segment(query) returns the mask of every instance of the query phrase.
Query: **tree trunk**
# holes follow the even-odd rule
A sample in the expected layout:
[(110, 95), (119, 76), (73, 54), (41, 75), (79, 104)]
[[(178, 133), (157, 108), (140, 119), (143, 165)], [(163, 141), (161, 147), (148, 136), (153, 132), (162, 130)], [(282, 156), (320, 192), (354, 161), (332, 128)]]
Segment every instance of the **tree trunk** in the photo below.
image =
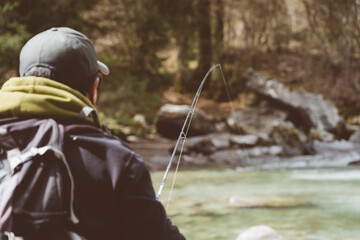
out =
[(215, 31), (215, 35), (214, 40), (215, 38), (214, 51), (214, 60), (218, 62), (220, 58), (221, 53), (223, 52), (224, 44), (224, 0), (216, 0), (215, 3), (215, 16), (216, 22)]
[[(204, 76), (210, 67), (212, 62), (212, 56), (211, 33), (210, 9), (210, 0), (198, 0), (196, 5), (198, 16), (198, 34), (199, 38), (198, 42), (199, 46), (199, 62), (198, 66), (193, 75), (191, 82), (188, 87), (190, 87), (189, 91), (195, 91), (200, 83), (202, 76)], [(207, 89), (207, 84), (203, 87)]]

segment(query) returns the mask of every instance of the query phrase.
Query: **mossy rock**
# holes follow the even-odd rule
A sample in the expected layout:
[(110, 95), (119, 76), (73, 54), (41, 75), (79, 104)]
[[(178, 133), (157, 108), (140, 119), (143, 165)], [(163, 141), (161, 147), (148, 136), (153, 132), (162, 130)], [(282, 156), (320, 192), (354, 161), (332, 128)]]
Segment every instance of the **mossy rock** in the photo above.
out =
[(309, 206), (312, 205), (308, 202), (301, 199), (292, 198), (274, 197), (263, 197), (243, 196), (233, 196), (228, 199), (228, 204), (230, 207), (245, 208), (287, 208), (300, 207)]

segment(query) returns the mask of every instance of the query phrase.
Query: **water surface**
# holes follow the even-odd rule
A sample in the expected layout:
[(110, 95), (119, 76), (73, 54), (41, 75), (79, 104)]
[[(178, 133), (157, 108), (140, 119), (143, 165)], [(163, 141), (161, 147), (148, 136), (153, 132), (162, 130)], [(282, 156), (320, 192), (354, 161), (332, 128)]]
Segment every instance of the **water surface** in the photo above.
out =
[[(168, 209), (169, 214), (174, 222), (189, 240), (235, 240), (238, 234), (248, 228), (258, 225), (266, 225), (272, 227), (288, 240), (360, 240), (360, 168), (335, 168), (330, 169), (279, 170), (259, 171), (242, 171), (230, 169), (218, 170), (193, 170), (179, 171)], [(261, 199), (286, 198), (293, 198), (309, 203), (296, 207), (263, 207), (243, 208), (230, 206), (228, 202), (229, 198), (235, 196)], [(173, 176), (169, 175), (168, 181), (161, 197), (161, 201), (166, 205)], [(163, 172), (153, 172), (152, 176), (154, 183), (154, 187), (157, 191)]]

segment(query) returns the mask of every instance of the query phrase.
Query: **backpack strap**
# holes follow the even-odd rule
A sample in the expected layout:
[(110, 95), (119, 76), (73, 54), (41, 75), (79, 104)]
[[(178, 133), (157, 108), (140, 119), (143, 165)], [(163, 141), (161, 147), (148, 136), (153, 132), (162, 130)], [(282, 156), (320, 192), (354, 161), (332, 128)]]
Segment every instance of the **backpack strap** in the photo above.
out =
[(99, 119), (95, 110), (95, 109), (92, 108), (88, 106), (86, 106), (81, 109), (81, 110), (78, 114), (78, 118), (83, 119), (81, 120), (85, 120), (90, 114), (92, 114), (93, 122), (94, 120), (94, 125), (97, 127), (101, 127), (100, 124)]
[(21, 154), (20, 150), (12, 137), (5, 128), (0, 128), (0, 145), (1, 149), (7, 153), (7, 158), (10, 170), (12, 176), (4, 179), (5, 183), (1, 193), (0, 204), (0, 230), (11, 229), (12, 225), (12, 217), (11, 219), (13, 193), (17, 185), (18, 179), (18, 175), (16, 169), (21, 163), (21, 157), (20, 159)]
[(0, 240), (24, 240), (24, 238), (22, 237), (15, 236), (15, 234), (11, 232), (7, 232), (1, 233), (0, 231)]

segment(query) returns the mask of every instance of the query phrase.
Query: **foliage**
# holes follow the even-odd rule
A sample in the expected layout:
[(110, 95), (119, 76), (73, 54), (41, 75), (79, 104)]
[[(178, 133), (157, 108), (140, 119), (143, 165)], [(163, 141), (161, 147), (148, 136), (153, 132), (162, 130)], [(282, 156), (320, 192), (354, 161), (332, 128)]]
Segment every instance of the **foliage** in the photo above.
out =
[(309, 28), (312, 34), (311, 38), (312, 42), (323, 49), (326, 54), (338, 54), (340, 55), (349, 54), (349, 51), (353, 53), (359, 53), (360, 49), (360, 25), (359, 27), (360, 2), (351, 0), (307, 0), (302, 0), (305, 7), (307, 19), (309, 24)]
[[(161, 98), (161, 94), (156, 92), (150, 92), (146, 90), (148, 82), (137, 80), (134, 76), (128, 75), (121, 75), (121, 81), (113, 81), (105, 85), (101, 93), (100, 107), (99, 110), (103, 112), (106, 117), (104, 117), (105, 121), (109, 125), (109, 129), (117, 131), (115, 125), (133, 126), (132, 132), (138, 135), (143, 135), (147, 131), (132, 118), (137, 114), (141, 114), (145, 116), (147, 122), (151, 123), (155, 120), (156, 109), (159, 109), (159, 102)], [(111, 76), (112, 79), (115, 76)]]
[[(103, 48), (102, 55), (111, 58), (116, 55), (116, 65), (113, 69), (116, 75), (126, 75), (134, 77), (138, 81), (151, 82), (151, 84), (146, 84), (146, 91), (157, 91), (166, 88), (172, 84), (167, 74), (159, 71), (162, 65), (163, 58), (159, 57), (158, 53), (162, 49), (167, 46), (170, 40), (168, 33), (168, 27), (165, 23), (164, 18), (160, 13), (159, 3), (155, 0), (130, 1), (130, 0), (117, 1), (111, 0), (106, 0), (95, 6), (95, 10), (86, 14), (86, 19), (93, 24), (97, 24), (102, 27), (94, 35), (96, 48), (102, 48), (103, 42), (106, 41), (107, 46)], [(108, 18), (102, 18), (105, 14)]]
[[(245, 84), (242, 74), (248, 67), (252, 67), (292, 86), (321, 93), (351, 114), (360, 112), (360, 95), (360, 72), (358, 68), (360, 53), (360, 2), (353, 0), (213, 0), (61, 0), (2, 0), (0, 7), (0, 76), (11, 70), (17, 69), (19, 51), (27, 39), (37, 33), (53, 26), (68, 26), (82, 31), (92, 39), (100, 59), (110, 67), (111, 76), (103, 82), (102, 110), (111, 118), (115, 118), (116, 122), (129, 125), (133, 124), (132, 117), (139, 112), (145, 114), (148, 122), (152, 123), (163, 91), (171, 86), (180, 91), (184, 92), (195, 89), (210, 66), (215, 63), (221, 64), (228, 82), (231, 97), (235, 99), (238, 94), (246, 90)], [(227, 95), (218, 76), (214, 75), (204, 90), (204, 94), (218, 100), (226, 100)], [(165, 64), (172, 57), (175, 71), (169, 73)]]
[(279, 47), (283, 42), (286, 43), (286, 34), (289, 33), (289, 29), (287, 25), (289, 23), (288, 18), (287, 10), (285, 0), (269, 0), (264, 3), (264, 1), (258, 0), (246, 0), (241, 2), (239, 7), (242, 9), (241, 14), (241, 19), (243, 23), (243, 34), (246, 42), (246, 46), (250, 47), (265, 46), (272, 46)]
[(0, 6), (0, 67), (0, 75), (5, 73), (9, 69), (14, 67), (18, 65), (18, 61), (16, 57), (25, 41), (29, 36), (29, 35), (24, 24), (20, 24), (16, 19), (15, 10), (19, 7), (19, 2), (7, 1)]
[(84, 24), (81, 20), (80, 12), (83, 10), (88, 8), (94, 4), (97, 0), (65, 0), (61, 1), (53, 0), (39, 0), (35, 1), (25, 0), (2, 0), (0, 7), (0, 76), (10, 69), (17, 69), (19, 52), (26, 41), (33, 35), (39, 32), (55, 26), (68, 26), (80, 30)]
[(140, 113), (145, 115), (147, 121), (151, 123), (154, 121), (156, 110), (160, 106), (158, 105), (161, 95), (161, 91), (148, 91), (148, 85), (151, 84), (151, 78), (143, 79), (138, 79), (139, 76), (135, 75), (123, 68), (117, 68), (117, 66), (122, 66), (124, 59), (123, 57), (118, 57), (114, 55), (104, 54), (100, 54), (98, 57), (105, 62), (111, 70), (110, 76), (103, 79), (101, 89), (100, 110), (104, 112), (107, 117), (115, 119), (116, 123), (124, 125), (136, 125), (133, 118), (136, 114)]

